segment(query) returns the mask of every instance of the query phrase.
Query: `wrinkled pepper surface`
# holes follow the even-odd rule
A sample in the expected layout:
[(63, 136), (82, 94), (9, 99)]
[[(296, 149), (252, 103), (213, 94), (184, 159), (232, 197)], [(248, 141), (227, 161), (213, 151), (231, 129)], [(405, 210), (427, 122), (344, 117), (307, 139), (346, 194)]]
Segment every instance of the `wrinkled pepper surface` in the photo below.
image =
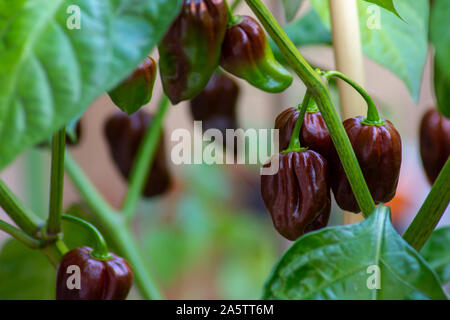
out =
[(184, 0), (180, 14), (172, 25), (159, 46), (160, 62), (160, 72), (164, 90), (173, 104), (186, 100), (194, 98), (204, 89), (219, 63), (221, 48), (228, 22), (228, 12), (224, 0)]
[[(375, 203), (385, 203), (390, 201), (395, 195), (399, 177), (402, 155), (401, 138), (398, 132), (389, 120), (384, 120), (385, 125), (368, 125), (363, 123), (365, 117), (358, 117), (345, 120), (343, 124), (349, 138), (367, 184)], [(336, 151), (333, 146), (333, 151), (331, 157), (330, 166), (333, 166), (331, 170), (331, 182), (333, 192), (337, 203), (341, 209), (357, 213), (361, 211), (355, 198), (350, 185)]]
[(263, 29), (259, 23), (254, 19), (248, 16), (236, 16), (237, 23), (228, 27), (222, 47), (222, 55), (220, 65), (227, 71), (236, 76), (244, 79), (254, 86), (267, 92), (274, 93), (281, 92), (290, 86), (293, 80), (291, 74), (282, 66), (275, 59)]
[[(141, 110), (130, 116), (122, 113), (117, 113), (108, 119), (105, 125), (104, 130), (106, 138), (113, 161), (125, 179), (129, 178), (140, 145), (145, 135), (146, 130), (151, 124), (152, 120), (152, 116)], [(164, 139), (162, 134), (159, 143), (149, 175), (143, 193), (144, 197), (151, 197), (165, 193), (170, 188), (171, 178), (167, 166), (167, 162), (164, 147)]]
[(431, 109), (425, 113), (420, 126), (420, 152), (423, 165), (428, 179), (431, 184), (433, 184), (450, 155), (450, 119), (446, 118), (435, 109)]
[[(320, 112), (314, 109), (316, 108), (311, 108), (305, 113), (305, 117), (303, 120), (300, 135), (300, 140), (302, 147), (307, 147), (312, 150), (317, 152), (328, 160), (330, 152), (333, 146), (331, 138), (326, 125)], [(292, 107), (285, 110), (277, 116), (275, 123), (275, 129), (279, 129), (279, 146), (280, 150), (284, 150), (288, 148), (292, 133), (293, 133), (295, 125), (300, 114), (300, 110)]]
[(329, 219), (331, 208), (330, 192), (327, 162), (321, 155), (314, 151), (310, 150), (299, 152), (295, 152), (283, 153), (279, 155), (279, 171), (274, 175), (261, 175), (261, 192), (264, 203), (272, 218), (275, 228), (281, 235), (290, 240), (294, 240), (301, 236), (305, 233), (325, 227)]
[(147, 57), (138, 67), (134, 72), (115, 88), (108, 93), (115, 105), (128, 114), (132, 114), (148, 103), (151, 99), (154, 85), (157, 73), (157, 65), (153, 58)]
[[(133, 281), (133, 274), (132, 269), (126, 260), (112, 253), (110, 259), (104, 260), (99, 260), (91, 256), (92, 249), (87, 247), (80, 247), (72, 250), (65, 254), (59, 264), (57, 272), (56, 295), (56, 300), (125, 300), (131, 288)], [(74, 266), (78, 267), (80, 272), (79, 285), (78, 289), (76, 284)]]

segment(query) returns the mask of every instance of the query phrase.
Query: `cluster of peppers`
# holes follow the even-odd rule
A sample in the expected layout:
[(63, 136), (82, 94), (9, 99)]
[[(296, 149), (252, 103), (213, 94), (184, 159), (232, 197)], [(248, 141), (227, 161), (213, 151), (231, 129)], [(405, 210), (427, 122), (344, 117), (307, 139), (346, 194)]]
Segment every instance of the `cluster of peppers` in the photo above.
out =
[(158, 47), (160, 56), (159, 62), (161, 78), (165, 92), (173, 104), (192, 99), (202, 92), (219, 66), (228, 72), (247, 81), (254, 86), (264, 91), (273, 93), (282, 91), (291, 85), (293, 79), (289, 72), (285, 69), (275, 60), (262, 26), (255, 20), (248, 16), (234, 16), (228, 8), (225, 0), (184, 0), (180, 14), (174, 22)]
[[(338, 206), (343, 210), (359, 213), (360, 209), (322, 116), (316, 106), (309, 103), (309, 94), (298, 108), (289, 108), (277, 116), (274, 128), (279, 130), (279, 146), (282, 151), (279, 155), (279, 171), (273, 176), (261, 175), (261, 192), (264, 203), (271, 215), (276, 230), (287, 239), (294, 240), (306, 233), (326, 226), (330, 217), (331, 205), (331, 189)], [(376, 204), (390, 201), (394, 197), (398, 182), (401, 162), (401, 137), (390, 121), (379, 118), (376, 108), (369, 96), (365, 95), (368, 105), (368, 117), (356, 117), (345, 120), (343, 124), (352, 146), (371, 194)], [(341, 76), (336, 72), (331, 76)], [(349, 80), (351, 85), (355, 85), (350, 79), (343, 80)]]

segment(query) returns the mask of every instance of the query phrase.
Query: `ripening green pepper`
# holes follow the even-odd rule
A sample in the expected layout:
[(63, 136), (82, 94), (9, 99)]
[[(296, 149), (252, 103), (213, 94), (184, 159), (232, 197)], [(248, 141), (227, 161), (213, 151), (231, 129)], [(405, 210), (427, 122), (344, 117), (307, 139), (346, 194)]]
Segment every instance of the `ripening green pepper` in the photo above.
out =
[(164, 90), (170, 100), (174, 104), (194, 98), (204, 89), (219, 64), (221, 48), (228, 22), (228, 12), (224, 0), (184, 0), (181, 12), (168, 31), (158, 48), (160, 56), (160, 72)]
[(111, 99), (118, 108), (130, 115), (134, 113), (151, 100), (154, 84), (156, 78), (157, 68), (156, 63), (153, 58), (147, 57), (138, 67), (134, 72), (115, 88), (108, 93)]
[(275, 93), (281, 92), (290, 86), (293, 80), (291, 74), (277, 62), (269, 45), (267, 38), (261, 25), (254, 19), (248, 16), (236, 16), (234, 19), (237, 23), (228, 27), (222, 47), (222, 55), (220, 65), (227, 71), (236, 76), (244, 79), (254, 86), (266, 92)]

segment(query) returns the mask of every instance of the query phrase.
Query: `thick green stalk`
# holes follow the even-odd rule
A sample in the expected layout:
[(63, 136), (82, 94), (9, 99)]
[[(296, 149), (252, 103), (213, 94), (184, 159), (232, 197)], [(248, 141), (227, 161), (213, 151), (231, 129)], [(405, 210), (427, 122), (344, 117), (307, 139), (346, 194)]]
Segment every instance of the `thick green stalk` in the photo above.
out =
[(17, 226), (27, 234), (33, 237), (37, 235), (44, 224), (44, 222), (36, 216), (32, 210), (25, 206), (7, 186), (0, 178), (0, 205), (8, 215), (16, 224)]
[(82, 197), (94, 212), (101, 223), (108, 233), (113, 235), (114, 244), (119, 249), (119, 254), (126, 258), (133, 268), (136, 283), (142, 295), (146, 299), (161, 299), (161, 295), (154, 281), (150, 275), (144, 259), (139, 251), (138, 246), (129, 230), (129, 225), (125, 223), (125, 219), (112, 209), (109, 205), (98, 192), (75, 161), (67, 153), (65, 163), (66, 171)]
[(448, 158), (446, 163), (435, 182), (431, 190), (420, 209), (418, 213), (406, 231), (403, 235), (403, 238), (413, 247), (419, 252), (425, 243), (430, 236), (446, 209), (450, 201), (450, 161)]
[(308, 91), (306, 91), (304, 98), (300, 106), (300, 113), (295, 125), (290, 141), (289, 146), (286, 152), (296, 152), (304, 150), (301, 146), (300, 139), (300, 133), (302, 125), (306, 112), (308, 108), (311, 96), (310, 95)]
[(367, 116), (364, 122), (369, 125), (385, 125), (385, 123), (380, 117), (376, 106), (373, 100), (369, 94), (359, 85), (354, 81), (345, 75), (340, 72), (336, 71), (320, 72), (328, 80), (333, 77), (339, 78), (343, 80), (353, 87), (365, 100), (368, 106)]
[(332, 101), (327, 88), (320, 77), (301, 55), (295, 46), (283, 30), (271, 13), (262, 2), (261, 0), (246, 0), (247, 3), (259, 19), (282, 53), (290, 66), (307, 87), (315, 101), (326, 123), (331, 136), (359, 206), (366, 217), (372, 213), (375, 208), (375, 204), (366, 183), (351, 144)]
[(41, 251), (49, 260), (55, 268), (58, 266), (59, 262), (64, 255), (68, 250), (67, 246), (65, 244), (62, 240), (57, 240), (46, 246), (41, 249)]
[(133, 217), (140, 198), (144, 189), (150, 171), (154, 160), (162, 132), (163, 123), (165, 115), (170, 105), (169, 101), (166, 95), (163, 95), (159, 104), (157, 113), (147, 131), (140, 146), (130, 177), (129, 186), (122, 209), (123, 214), (130, 219)]
[(75, 223), (83, 227), (87, 230), (94, 236), (95, 240), (95, 245), (91, 253), (94, 258), (101, 260), (107, 260), (111, 258), (111, 255), (108, 250), (108, 247), (104, 238), (100, 232), (95, 226), (84, 220), (80, 218), (74, 216), (63, 214), (62, 219)]
[(52, 150), (50, 190), (49, 215), (47, 225), (47, 233), (50, 235), (56, 235), (61, 232), (61, 221), (64, 180), (64, 165), (65, 149), (66, 131), (64, 127), (54, 135), (52, 139)]
[(2, 230), (10, 235), (30, 248), (34, 249), (38, 249), (42, 246), (42, 242), (29, 236), (21, 230), (9, 224), (4, 221), (0, 220), (0, 230)]

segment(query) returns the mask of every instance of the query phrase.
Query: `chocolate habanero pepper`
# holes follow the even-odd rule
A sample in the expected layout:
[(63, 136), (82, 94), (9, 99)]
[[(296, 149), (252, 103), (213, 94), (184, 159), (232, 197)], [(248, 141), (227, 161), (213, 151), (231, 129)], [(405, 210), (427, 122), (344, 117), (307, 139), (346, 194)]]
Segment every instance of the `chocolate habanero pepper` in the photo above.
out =
[(450, 120), (446, 118), (435, 109), (431, 109), (425, 113), (420, 126), (420, 152), (423, 165), (428, 179), (431, 184), (433, 184), (450, 155)]
[[(326, 125), (321, 114), (316, 106), (309, 106), (305, 114), (300, 132), (300, 139), (301, 145), (319, 153), (326, 159), (329, 159), (329, 153), (333, 146), (331, 138)], [(279, 129), (279, 146), (280, 150), (284, 150), (288, 147), (295, 125), (300, 114), (300, 109), (292, 107), (285, 110), (277, 116), (275, 123), (275, 129)]]
[[(102, 259), (97, 258), (92, 255), (92, 249), (87, 247), (80, 247), (67, 252), (63, 257), (59, 264), (57, 272), (56, 300), (124, 300), (127, 296), (131, 288), (133, 281), (133, 273), (131, 267), (126, 260), (114, 254), (110, 253), (109, 257)], [(76, 276), (80, 276), (78, 286)], [(79, 274), (76, 274), (76, 270), (79, 270)]]
[(272, 220), (277, 231), (286, 238), (293, 241), (307, 232), (319, 229), (326, 226), (330, 215), (331, 205), (328, 177), (327, 162), (321, 155), (314, 151), (310, 150), (305, 150), (298, 152), (289, 152), (279, 154), (279, 171), (274, 175), (261, 175), (261, 192), (264, 203), (272, 218)]
[[(125, 179), (129, 178), (140, 145), (145, 135), (147, 129), (151, 124), (152, 120), (152, 116), (141, 110), (130, 116), (118, 112), (108, 119), (105, 125), (104, 130), (111, 155), (114, 162)], [(143, 195), (147, 198), (165, 193), (169, 189), (171, 182), (171, 178), (167, 167), (163, 136), (161, 135), (158, 148), (155, 155), (152, 167), (148, 176)]]
[[(375, 125), (365, 123), (365, 117), (357, 117), (345, 120), (343, 124), (352, 145), (368, 187), (375, 203), (385, 203), (391, 200), (395, 194), (398, 182), (400, 170), (402, 154), (401, 143), (401, 137), (390, 121), (383, 119), (383, 124)], [(336, 151), (333, 147), (331, 164), (333, 164), (331, 179), (333, 192), (337, 203), (341, 209), (357, 213), (361, 211), (355, 198), (350, 185)]]
[(260, 24), (254, 19), (248, 16), (237, 16), (232, 19), (236, 22), (228, 27), (222, 47), (222, 53), (220, 65), (227, 71), (238, 77), (242, 78), (254, 86), (267, 92), (274, 93), (281, 92), (290, 86), (293, 80), (289, 72), (277, 62), (270, 47), (265, 33)]
[(109, 96), (116, 106), (128, 114), (132, 114), (148, 103), (151, 99), (157, 72), (157, 66), (155, 61), (151, 57), (147, 57), (138, 67), (134, 72), (115, 88), (109, 92)]
[(160, 72), (164, 90), (173, 104), (193, 98), (201, 92), (218, 66), (221, 48), (228, 20), (228, 12), (226, 7), (225, 0), (184, 0), (180, 14), (172, 25), (159, 46), (160, 60)]
[(205, 88), (198, 96), (191, 100), (190, 108), (194, 121), (202, 121), (202, 127), (204, 131), (213, 128), (220, 130), (225, 135), (226, 129), (236, 129), (237, 125), (236, 116), (236, 107), (240, 89), (236, 82), (228, 76), (220, 72), (215, 72), (211, 78), (208, 84)]

